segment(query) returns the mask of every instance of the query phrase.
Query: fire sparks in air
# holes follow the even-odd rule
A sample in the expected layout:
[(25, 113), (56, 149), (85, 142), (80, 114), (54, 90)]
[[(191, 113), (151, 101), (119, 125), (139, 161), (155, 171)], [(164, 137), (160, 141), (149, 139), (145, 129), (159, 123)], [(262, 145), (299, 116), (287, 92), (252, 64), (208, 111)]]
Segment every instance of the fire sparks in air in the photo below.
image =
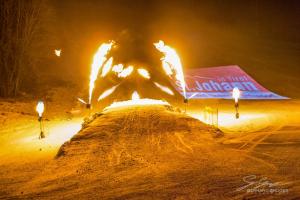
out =
[(107, 60), (106, 56), (111, 49), (114, 43), (115, 42), (112, 42), (108, 43), (103, 43), (99, 48), (93, 58), (93, 62), (92, 64), (90, 77), (89, 90), (89, 104), (91, 103), (92, 95), (95, 86), (95, 82), (97, 79), (98, 73), (101, 68), (106, 60)]
[(114, 65), (112, 69), (113, 72), (117, 73), (121, 73), (124, 67), (123, 64), (116, 64), (118, 65)]
[(183, 91), (183, 95), (186, 100), (186, 93), (185, 82), (182, 65), (179, 57), (175, 50), (169, 46), (165, 45), (163, 41), (160, 40), (158, 43), (154, 43), (154, 45), (157, 49), (158, 50), (164, 54), (165, 55), (161, 58), (162, 62), (162, 65), (164, 70), (168, 76), (172, 76), (174, 72), (175, 73), (175, 77), (180, 83), (181, 87)]
[(98, 101), (102, 100), (103, 99), (112, 94), (119, 85), (116, 85), (106, 90), (98, 97)]
[(170, 95), (174, 95), (174, 93), (171, 89), (156, 82), (153, 83), (160, 89)]
[(150, 75), (148, 71), (146, 69), (140, 68), (137, 70), (140, 75), (146, 79), (150, 79)]
[(78, 101), (84, 104), (87, 104), (83, 99), (79, 98), (77, 98)]
[(118, 77), (120, 78), (124, 78), (128, 76), (132, 73), (134, 69), (133, 66), (128, 66), (128, 67), (123, 69), (119, 74), (118, 72)]

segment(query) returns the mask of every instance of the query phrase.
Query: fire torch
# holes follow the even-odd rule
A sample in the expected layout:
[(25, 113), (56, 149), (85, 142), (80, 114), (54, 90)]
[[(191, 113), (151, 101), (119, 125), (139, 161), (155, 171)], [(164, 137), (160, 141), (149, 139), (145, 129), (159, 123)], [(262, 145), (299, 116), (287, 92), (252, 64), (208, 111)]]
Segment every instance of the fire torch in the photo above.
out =
[(236, 119), (240, 118), (239, 117), (239, 113), (238, 111), (239, 105), (238, 101), (240, 96), (240, 91), (236, 86), (234, 89), (233, 87), (232, 96), (234, 98), (235, 102), (236, 115)]
[(39, 137), (40, 139), (45, 138), (43, 125), (43, 120), (42, 116), (44, 111), (44, 105), (43, 101), (39, 101), (36, 107), (36, 110), (38, 114), (38, 120), (40, 124), (40, 137)]

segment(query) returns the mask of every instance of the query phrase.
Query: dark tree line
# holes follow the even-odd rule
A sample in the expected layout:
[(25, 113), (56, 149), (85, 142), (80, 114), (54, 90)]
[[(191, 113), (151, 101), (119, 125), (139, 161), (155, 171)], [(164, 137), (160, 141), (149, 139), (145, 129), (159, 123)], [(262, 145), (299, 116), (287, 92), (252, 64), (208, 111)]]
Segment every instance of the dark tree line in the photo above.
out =
[(21, 88), (26, 84), (30, 84), (31, 81), (34, 81), (36, 74), (35, 72), (47, 55), (46, 51), (49, 43), (50, 27), (49, 19), (51, 18), (51, 11), (48, 2), (44, 0), (1, 0), (0, 3), (0, 96), (5, 97), (13, 97), (18, 95)]

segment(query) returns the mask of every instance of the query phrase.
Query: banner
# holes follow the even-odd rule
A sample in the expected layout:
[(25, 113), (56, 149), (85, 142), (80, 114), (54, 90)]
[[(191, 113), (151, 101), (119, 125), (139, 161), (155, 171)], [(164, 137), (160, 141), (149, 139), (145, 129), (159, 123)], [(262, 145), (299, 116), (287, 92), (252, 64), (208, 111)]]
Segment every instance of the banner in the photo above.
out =
[[(241, 92), (240, 99), (288, 99), (288, 98), (276, 94), (268, 90), (262, 86), (258, 83), (246, 73), (238, 66), (234, 65), (230, 66), (226, 66), (206, 68), (202, 68), (187, 70), (185, 73), (186, 86), (187, 98), (198, 99), (213, 98), (232, 99), (232, 91), (234, 87), (238, 87)], [(182, 89), (177, 81), (173, 83), (178, 92), (182, 94)]]

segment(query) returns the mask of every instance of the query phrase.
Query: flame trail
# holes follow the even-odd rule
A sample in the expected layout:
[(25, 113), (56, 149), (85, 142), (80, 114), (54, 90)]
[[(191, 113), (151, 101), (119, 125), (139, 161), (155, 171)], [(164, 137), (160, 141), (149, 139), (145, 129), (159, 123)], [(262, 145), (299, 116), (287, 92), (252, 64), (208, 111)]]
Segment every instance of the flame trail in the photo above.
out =
[(101, 77), (105, 77), (109, 72), (112, 66), (113, 61), (113, 57), (110, 57), (108, 61), (104, 64), (102, 71)]
[(174, 49), (169, 46), (165, 45), (163, 41), (160, 40), (158, 43), (154, 43), (154, 45), (156, 48), (157, 49), (165, 55), (161, 58), (163, 68), (167, 75), (169, 76), (173, 75), (173, 72), (175, 72), (175, 78), (179, 81), (183, 91), (183, 95), (186, 100), (186, 92), (185, 83), (182, 65), (179, 57)]
[(174, 95), (173, 91), (169, 88), (165, 86), (158, 84), (160, 83), (154, 82), (155, 85), (163, 91), (169, 94), (170, 95)]
[(132, 67), (134, 66), (128, 66), (128, 67), (122, 70), (118, 75), (119, 79), (120, 77), (124, 78), (128, 76), (132, 73), (134, 68)]
[(79, 98), (77, 98), (78, 101), (84, 104), (87, 104), (83, 99)]
[(113, 41), (109, 43), (103, 43), (98, 49), (96, 53), (93, 58), (93, 62), (91, 68), (90, 80), (89, 87), (89, 105), (91, 102), (93, 90), (95, 86), (95, 82), (97, 79), (98, 73), (103, 64), (107, 59), (106, 56), (112, 47), (114, 43)]
[(98, 102), (99, 101), (105, 98), (114, 92), (115, 90), (119, 85), (116, 85), (112, 87), (103, 92), (98, 98)]
[(150, 75), (148, 71), (146, 69), (140, 68), (137, 70), (139, 74), (143, 77), (147, 79), (150, 79)]
[(119, 65), (115, 65), (112, 67), (112, 71), (116, 73), (119, 73), (123, 71), (123, 64), (117, 64)]

